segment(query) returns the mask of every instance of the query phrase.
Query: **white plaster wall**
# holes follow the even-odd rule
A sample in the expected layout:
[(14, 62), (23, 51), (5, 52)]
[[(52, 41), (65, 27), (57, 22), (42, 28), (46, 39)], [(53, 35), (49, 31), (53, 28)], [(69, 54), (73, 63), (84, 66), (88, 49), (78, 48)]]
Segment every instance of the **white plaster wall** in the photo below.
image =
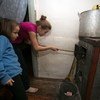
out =
[[(47, 19), (51, 22), (52, 26), (52, 30), (45, 36), (41, 38), (39, 36), (39, 40), (42, 44), (49, 45), (53, 45), (63, 49), (74, 50), (74, 46), (78, 41), (79, 22), (79, 18), (78, 13), (80, 13), (84, 11), (92, 9), (93, 6), (100, 3), (99, 0), (35, 0), (36, 14), (36, 18), (39, 19), (41, 15), (43, 15), (47, 16)], [(38, 72), (37, 76), (40, 77), (53, 78), (62, 79), (66, 77), (71, 67), (72, 62), (74, 57), (73, 52), (71, 53), (59, 51), (57, 52), (49, 51), (39, 52), (38, 63), (38, 69), (37, 67)]]

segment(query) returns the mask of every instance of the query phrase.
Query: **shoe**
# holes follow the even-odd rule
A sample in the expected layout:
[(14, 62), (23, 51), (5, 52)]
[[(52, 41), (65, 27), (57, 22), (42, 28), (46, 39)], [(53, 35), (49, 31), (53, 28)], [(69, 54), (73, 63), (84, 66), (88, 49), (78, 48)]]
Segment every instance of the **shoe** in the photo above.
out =
[(36, 93), (38, 90), (38, 88), (30, 87), (25, 91), (28, 93)]

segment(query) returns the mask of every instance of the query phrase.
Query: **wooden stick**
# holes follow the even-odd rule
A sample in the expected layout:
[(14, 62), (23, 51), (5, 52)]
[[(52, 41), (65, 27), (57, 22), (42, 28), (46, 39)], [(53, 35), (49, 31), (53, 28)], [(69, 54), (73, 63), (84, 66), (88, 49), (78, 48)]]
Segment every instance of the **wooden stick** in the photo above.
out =
[(75, 51), (70, 50), (58, 49), (61, 51), (69, 52), (73, 52)]

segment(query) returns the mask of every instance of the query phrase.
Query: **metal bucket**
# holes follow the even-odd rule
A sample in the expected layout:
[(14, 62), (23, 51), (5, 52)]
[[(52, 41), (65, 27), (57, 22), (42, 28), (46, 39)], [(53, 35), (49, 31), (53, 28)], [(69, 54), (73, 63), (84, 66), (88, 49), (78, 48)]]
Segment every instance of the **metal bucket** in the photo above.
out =
[(100, 10), (87, 10), (89, 11), (85, 11), (80, 14), (79, 15), (80, 19), (79, 32), (79, 36), (82, 37), (100, 37)]
[[(67, 80), (65, 80), (65, 81), (61, 83), (58, 97), (58, 100), (81, 100), (78, 90), (77, 86), (73, 83)], [(68, 96), (64, 94), (68, 92), (68, 91), (72, 92), (72, 96)]]

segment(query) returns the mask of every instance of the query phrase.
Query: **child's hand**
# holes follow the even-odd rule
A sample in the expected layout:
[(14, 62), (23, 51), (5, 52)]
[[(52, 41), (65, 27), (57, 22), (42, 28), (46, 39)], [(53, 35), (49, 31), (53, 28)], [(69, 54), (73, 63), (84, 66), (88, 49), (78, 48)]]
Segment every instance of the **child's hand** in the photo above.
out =
[(50, 49), (54, 51), (58, 51), (59, 49), (55, 47), (51, 47)]
[(15, 80), (11, 79), (7, 81), (7, 85), (12, 86), (13, 86), (14, 81)]

